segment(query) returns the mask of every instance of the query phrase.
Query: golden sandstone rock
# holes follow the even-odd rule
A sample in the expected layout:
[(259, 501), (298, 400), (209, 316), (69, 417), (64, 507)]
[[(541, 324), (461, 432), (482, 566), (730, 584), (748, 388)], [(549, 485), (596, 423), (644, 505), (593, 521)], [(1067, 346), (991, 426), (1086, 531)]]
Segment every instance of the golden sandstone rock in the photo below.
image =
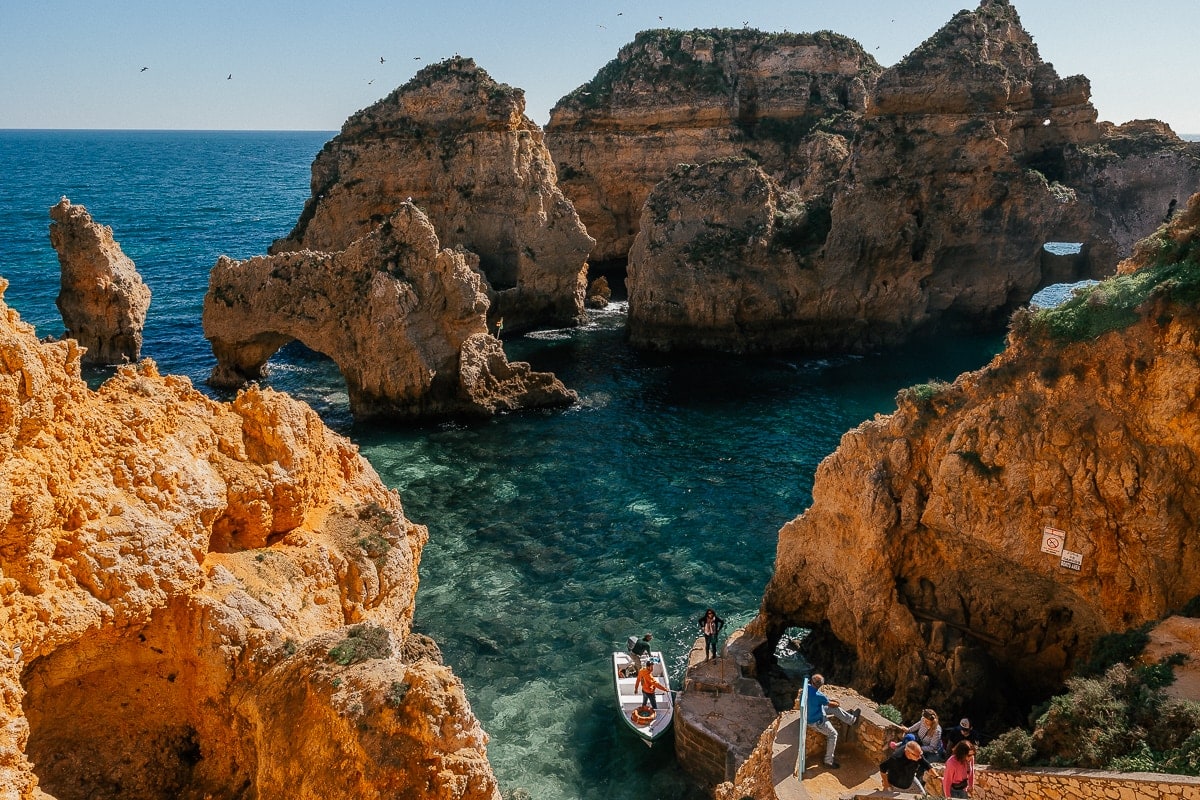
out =
[(66, 328), (66, 336), (73, 338), (87, 349), (82, 358), (84, 364), (117, 364), (136, 361), (140, 353), (144, 324), (151, 298), (151, 291), (143, 282), (134, 265), (114, 239), (111, 228), (94, 222), (85, 207), (73, 204), (65, 197), (51, 209), (50, 239), (58, 255), (61, 268), (61, 289), (56, 301)]
[(348, 441), (328, 430), (309, 408), (275, 392), (250, 388), (229, 404), (216, 403), (193, 389), (187, 379), (160, 375), (150, 361), (124, 368), (94, 392), (79, 377), (80, 350), (73, 340), (39, 344), (31, 327), (0, 302), (0, 781), (6, 798), (304, 798), (370, 797), (491, 798), (497, 793), (484, 753), (486, 738), (466, 703), (460, 684), (429, 647), (410, 635), (418, 560), (428, 532), (405, 519), (400, 503)]
[(274, 243), (271, 253), (308, 249), (330, 252), (341, 250), (370, 232), (408, 200), (416, 204), (430, 219), (444, 247), (467, 249), (478, 255), (491, 303), (491, 322), (503, 316), (506, 330), (522, 330), (538, 324), (572, 324), (582, 318), (587, 254), (593, 244), (570, 203), (557, 187), (554, 168), (540, 128), (524, 115), (524, 92), (496, 82), (470, 59), (457, 57), (427, 67), (384, 99), (348, 118), (339, 134), (325, 146), (312, 165), (312, 193), (291, 235)]
[[(753, 632), (775, 638), (789, 626), (812, 627), (811, 658), (860, 692), (913, 711), (930, 704), (949, 717), (1041, 699), (1053, 692), (1099, 636), (1163, 618), (1200, 593), (1200, 552), (1195, 545), (1200, 493), (1195, 479), (1200, 450), (1200, 310), (1196, 306), (1199, 194), (1184, 212), (1140, 247), (1123, 274), (1052, 312), (1021, 312), (1014, 319), (1006, 349), (986, 367), (947, 384), (930, 384), (901, 391), (897, 410), (845, 433), (837, 450), (817, 468), (811, 507), (780, 531), (776, 562)], [(1060, 553), (1047, 551), (1046, 533), (1058, 541)]]
[(264, 374), (266, 362), (280, 347), (295, 339), (332, 358), (346, 380), (351, 410), (358, 420), (383, 417), (408, 419), (456, 415), (485, 416), (521, 408), (568, 405), (578, 398), (550, 373), (534, 372), (526, 362), (508, 362), (499, 340), (488, 333), (486, 317), (489, 305), (476, 258), (468, 252), (442, 249), (429, 218), (407, 201), (373, 231), (337, 253), (286, 252), (239, 262), (223, 257), (211, 271), (202, 324), (218, 361), (209, 382), (216, 386), (237, 387)]

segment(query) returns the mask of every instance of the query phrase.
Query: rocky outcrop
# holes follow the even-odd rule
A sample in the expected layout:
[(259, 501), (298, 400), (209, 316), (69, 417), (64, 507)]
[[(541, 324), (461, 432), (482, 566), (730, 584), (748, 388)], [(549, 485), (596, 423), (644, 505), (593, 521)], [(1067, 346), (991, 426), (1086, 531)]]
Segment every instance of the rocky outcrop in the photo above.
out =
[(478, 254), (488, 286), (493, 317), (502, 316), (509, 331), (541, 323), (572, 324), (582, 317), (587, 253), (593, 243), (556, 183), (555, 171), (539, 127), (524, 116), (524, 92), (496, 82), (471, 60), (457, 57), (424, 69), (378, 103), (351, 116), (315, 160), (312, 167), (312, 194), (290, 236), (273, 244), (271, 253), (309, 249), (328, 252), (338, 251), (366, 235), (407, 201), (417, 204), (431, 220), (443, 245), (464, 248)]
[(368, 235), (336, 254), (302, 251), (236, 261), (223, 257), (212, 270), (202, 323), (218, 361), (209, 382), (217, 386), (237, 386), (263, 375), (266, 362), (281, 346), (295, 339), (333, 359), (346, 380), (351, 410), (357, 419), (384, 417), (411, 419), (455, 415), (485, 416), (522, 408), (571, 404), (577, 397), (549, 373), (535, 373), (524, 362), (508, 363), (500, 342), (487, 331), (488, 301), (474, 255), (441, 248), (430, 220), (410, 202), (406, 203)]
[(900, 392), (896, 411), (851, 430), (817, 470), (811, 507), (780, 531), (775, 568), (752, 631), (776, 639), (788, 625), (814, 629), (806, 644), (810, 659), (864, 693), (910, 711), (932, 704), (950, 718), (967, 709), (1002, 709), (1053, 693), (1100, 635), (1158, 620), (1200, 593), (1200, 553), (1195, 546), (1200, 497), (1194, 477), (1200, 465), (1200, 401), (1193, 389), (1200, 377), (1200, 201), (1195, 195), (1187, 212), (1138, 248), (1137, 272), (1109, 279), (1055, 309), (1021, 312), (1014, 318), (1006, 350), (983, 369), (946, 384), (917, 386)]
[[(658, 230), (642, 231), (647, 240), (630, 254), (630, 325), (640, 343), (662, 349), (703, 345), (717, 350), (866, 350), (899, 343), (917, 333), (943, 329), (995, 327), (1050, 279), (1042, 270), (1041, 248), (1046, 241), (1082, 241), (1090, 210), (1069, 187), (1052, 183), (1031, 167), (1049, 147), (1093, 142), (1100, 136), (1084, 79), (1061, 80), (1041, 59), (1013, 9), (1002, 0), (986, 0), (976, 12), (961, 12), (941, 31), (877, 80), (838, 182), (818, 187), (820, 192), (793, 191), (792, 207), (804, 210), (786, 222), (786, 238), (801, 243), (803, 257), (757, 259), (745, 270), (727, 268), (745, 258), (747, 237), (725, 223), (726, 210), (714, 206), (728, 200), (747, 210), (756, 198), (734, 198), (722, 182), (728, 173), (715, 171), (709, 187), (692, 186), (676, 200), (656, 195), (654, 219), (670, 219), (688, 209), (708, 209), (690, 244), (677, 232), (677, 247), (685, 253), (673, 269), (644, 269), (643, 260)], [(777, 214), (776, 191), (758, 193), (757, 225), (779, 242), (776, 233), (761, 226)], [(694, 294), (695, 285), (709, 280), (697, 251), (730, 274)], [(711, 309), (726, 306), (729, 282), (744, 284), (734, 296), (743, 304), (750, 297), (754, 308), (726, 308), (716, 320)], [(1080, 260), (1081, 274), (1054, 276), (1054, 280), (1093, 276), (1090, 262)], [(745, 316), (752, 331), (729, 322)]]
[(801, 304), (829, 295), (813, 265), (814, 249), (820, 245), (809, 234), (818, 218), (828, 219), (829, 209), (817, 203), (807, 205), (785, 192), (755, 162), (742, 158), (679, 166), (655, 188), (644, 206), (639, 233), (629, 257), (629, 338), (635, 346), (662, 349), (697, 348), (736, 352), (782, 350), (820, 344), (827, 334), (815, 309), (804, 315)]
[(65, 197), (51, 209), (50, 240), (58, 255), (61, 269), (61, 290), (56, 301), (64, 322), (67, 336), (75, 339), (86, 349), (82, 357), (83, 363), (93, 365), (121, 364), (137, 360), (140, 354), (144, 324), (151, 297), (150, 289), (144, 284), (134, 265), (114, 239), (111, 228), (94, 222), (84, 206), (74, 205)]
[(642, 32), (589, 82), (557, 102), (545, 134), (558, 168), (559, 183), (596, 241), (592, 261), (625, 259), (637, 233), (642, 206), (654, 186), (676, 165), (737, 156), (751, 156), (784, 185), (823, 185), (836, 176), (847, 153), (845, 136), (852, 128), (852, 119), (866, 108), (868, 92), (880, 70), (876, 61), (851, 39), (827, 32), (812, 34), (772, 34), (750, 29), (656, 30)]
[(1065, 149), (1059, 154), (1051, 152), (1040, 167), (1048, 176), (1078, 187), (1094, 210), (1088, 241), (1092, 259), (1106, 263), (1128, 257), (1137, 241), (1164, 221), (1185, 202), (1187, 197), (1200, 188), (1200, 142), (1186, 142), (1178, 138), (1167, 124), (1155, 120), (1138, 120), (1119, 126), (1101, 122), (1101, 138), (1094, 145)]
[(33, 328), (0, 302), (0, 784), (10, 798), (309, 798), (394, 797), (479, 799), (499, 797), (484, 753), (486, 740), (456, 678), (440, 663), (435, 646), (410, 633), (419, 559), (428, 532), (405, 518), (398, 496), (387, 489), (351, 443), (329, 431), (311, 409), (281, 394), (252, 388), (225, 405), (196, 392), (185, 378), (160, 376), (150, 361), (123, 368), (95, 392), (80, 377), (81, 350), (73, 340), (39, 344)]
[[(867, 98), (836, 118), (843, 130), (800, 125), (787, 151), (743, 147), (777, 185), (758, 195), (761, 207), (752, 212), (753, 198), (734, 196), (728, 168), (706, 168), (681, 185), (676, 174), (652, 191), (639, 223), (625, 226), (639, 234), (629, 254), (629, 319), (635, 345), (660, 349), (866, 351), (895, 345), (919, 335), (1000, 329), (1013, 311), (1046, 285), (1103, 277), (1184, 198), (1200, 188), (1200, 145), (1182, 142), (1162, 123), (1144, 122), (1119, 127), (1097, 122), (1086, 77), (1061, 78), (1039, 53), (1008, 0), (984, 0), (975, 11), (963, 11), (895, 66), (871, 78)], [(563, 173), (587, 171), (578, 181), (599, 185), (589, 174), (618, 175), (621, 186), (642, 186), (644, 182), (621, 172), (625, 152), (661, 169), (660, 163), (639, 154), (660, 147), (675, 161), (702, 161), (719, 148), (673, 151), (677, 131), (664, 119), (633, 137), (594, 115), (576, 119), (570, 135), (582, 143), (604, 136), (605, 163), (565, 163), (554, 121), (547, 132)], [(684, 62), (648, 37), (640, 61), (634, 49), (560, 106), (573, 109), (593, 95), (618, 97), (613, 76), (635, 75), (617, 86), (642, 86), (642, 97), (658, 99), (685, 72)], [(783, 197), (798, 212), (783, 221), (787, 238), (802, 243), (803, 257), (762, 251), (768, 237), (779, 242), (773, 218)], [(607, 238), (591, 221), (595, 213), (571, 180), (562, 182), (599, 240)], [(1079, 255), (1056, 258), (1042, 248), (1048, 242), (1079, 242)], [(706, 133), (687, 140), (707, 143), (721, 126), (706, 118)], [(692, 133), (692, 116), (680, 110), (677, 123)], [(690, 214), (704, 224), (676, 225)], [(737, 227), (753, 216), (755, 232)], [(674, 110), (658, 101), (664, 115)]]

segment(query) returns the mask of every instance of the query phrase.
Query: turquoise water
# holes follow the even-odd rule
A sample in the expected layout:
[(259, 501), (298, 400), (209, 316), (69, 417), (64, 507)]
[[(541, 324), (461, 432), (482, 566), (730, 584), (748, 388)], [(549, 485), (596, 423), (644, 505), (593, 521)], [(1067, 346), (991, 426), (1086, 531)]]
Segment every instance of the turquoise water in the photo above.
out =
[[(504, 343), (510, 357), (556, 373), (582, 397), (573, 409), (504, 416), (481, 424), (393, 428), (354, 426), (348, 414), (344, 386), (329, 361), (300, 347), (287, 347), (271, 363), (271, 383), (310, 402), (331, 425), (356, 441), (387, 483), (400, 491), (408, 517), (429, 526), (431, 535), (422, 564), (415, 627), (437, 639), (491, 738), (488, 753), (506, 794), (539, 798), (688, 798), (704, 796), (688, 786), (668, 747), (649, 750), (623, 732), (609, 703), (607, 655), (630, 635), (651, 630), (667, 655), (677, 684), (703, 608), (712, 604), (735, 627), (752, 618), (771, 572), (777, 529), (808, 507), (815, 465), (835, 448), (842, 433), (876, 413), (891, 411), (898, 388), (980, 367), (1001, 345), (1000, 337), (960, 337), (875, 357), (801, 358), (667, 357), (634, 353), (625, 342), (623, 305), (617, 304), (576, 329), (543, 331)], [(199, 324), (208, 271), (221, 253), (243, 258), (264, 252), (270, 241), (289, 232), (308, 193), (309, 164), (330, 133), (42, 132), (0, 131), (0, 170), (7, 190), (0, 198), (0, 275), (11, 282), (5, 299), (44, 334), (59, 334), (57, 261), (48, 239), (48, 209), (64, 194), (109, 226), (154, 292), (143, 351), (165, 371), (188, 375), (200, 388), (214, 361)]]

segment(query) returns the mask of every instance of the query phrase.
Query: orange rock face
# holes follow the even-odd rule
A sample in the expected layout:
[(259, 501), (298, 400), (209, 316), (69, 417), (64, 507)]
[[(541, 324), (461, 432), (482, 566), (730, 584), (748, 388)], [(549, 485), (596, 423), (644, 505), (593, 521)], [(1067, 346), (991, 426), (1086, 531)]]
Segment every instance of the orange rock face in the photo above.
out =
[[(424, 649), (407, 647), (425, 529), (406, 520), (399, 502), (350, 443), (329, 431), (309, 408), (275, 392), (250, 389), (226, 405), (197, 393), (186, 379), (159, 375), (151, 362), (124, 368), (95, 392), (79, 376), (80, 350), (73, 340), (39, 344), (32, 329), (0, 302), (0, 719), (0, 784), (15, 798), (359, 797), (489, 798), (496, 788), (484, 755), (485, 735), (471, 715), (457, 680)], [(340, 649), (343, 642), (369, 634), (373, 647)], [(295, 778), (296, 763), (306, 765), (305, 779)]]
[(846, 120), (865, 110), (867, 94), (881, 68), (855, 41), (835, 34), (771, 34), (753, 30), (658, 30), (641, 32), (594, 79), (562, 99), (552, 111), (545, 137), (557, 164), (559, 182), (597, 243), (591, 254), (593, 262), (625, 258), (638, 231), (642, 206), (654, 186), (678, 165), (738, 156), (751, 156), (784, 185), (818, 185), (833, 179), (842, 163), (828, 150), (805, 140), (813, 130), (840, 138), (849, 128)]
[(457, 57), (426, 68), (378, 103), (352, 116), (316, 158), (312, 168), (312, 194), (290, 236), (273, 244), (272, 253), (305, 249), (334, 252), (365, 236), (409, 199), (428, 215), (444, 247), (464, 247), (477, 254), (492, 297), (492, 320), (503, 316), (507, 331), (542, 323), (570, 324), (582, 317), (586, 259), (592, 243), (571, 204), (557, 187), (554, 169), (539, 127), (524, 116), (524, 92), (496, 82), (471, 60)]
[[(951, 385), (932, 385), (901, 391), (897, 412), (859, 425), (817, 469), (811, 508), (780, 531), (775, 573), (767, 588), (755, 632), (777, 635), (790, 625), (813, 628), (810, 656), (860, 690), (912, 710), (927, 704), (945, 710), (997, 709), (1016, 699), (1041, 698), (1053, 691), (1099, 636), (1161, 618), (1200, 593), (1200, 551), (1194, 546), (1200, 496), (1194, 477), (1200, 461), (1200, 401), (1193, 389), (1200, 380), (1200, 313), (1183, 286), (1195, 286), (1199, 194), (1186, 213), (1145, 248), (1181, 265), (1132, 309), (1121, 310), (1124, 288), (1102, 283), (1086, 301), (1057, 316), (1024, 313), (1015, 319), (1007, 349), (985, 368), (962, 376)], [(1046, 530), (1066, 552), (1046, 552)]]
[(51, 211), (50, 239), (59, 257), (61, 269), (61, 290), (56, 302), (64, 321), (67, 336), (76, 339), (86, 350), (82, 358), (83, 363), (108, 365), (136, 361), (140, 353), (143, 328), (151, 297), (150, 289), (143, 283), (133, 263), (124, 253), (114, 238), (110, 227), (95, 223), (83, 206), (73, 205), (64, 197)]
[(526, 362), (508, 362), (498, 339), (488, 333), (486, 317), (489, 305), (475, 256), (468, 253), (441, 248), (429, 218), (407, 201), (370, 233), (337, 253), (289, 252), (237, 262), (223, 257), (211, 272), (202, 323), (218, 361), (209, 383), (234, 388), (261, 376), (270, 357), (293, 338), (333, 359), (345, 378), (352, 411), (357, 419), (386, 417), (407, 419), (457, 415), (483, 416), (527, 407), (568, 405), (577, 398), (553, 374), (534, 372)]

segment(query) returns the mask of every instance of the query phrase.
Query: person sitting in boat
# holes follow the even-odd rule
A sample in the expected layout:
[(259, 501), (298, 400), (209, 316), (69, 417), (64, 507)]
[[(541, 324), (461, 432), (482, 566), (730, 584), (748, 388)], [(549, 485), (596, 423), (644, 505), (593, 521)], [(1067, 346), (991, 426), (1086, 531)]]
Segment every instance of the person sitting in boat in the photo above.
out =
[(652, 634), (647, 632), (641, 640), (637, 640), (628, 648), (633, 660), (635, 669), (640, 671), (643, 665), (643, 661), (651, 652), (651, 644)]
[(658, 682), (653, 675), (653, 669), (659, 662), (658, 657), (651, 657), (638, 673), (634, 688), (636, 692), (641, 689), (643, 700), (643, 706), (649, 705), (652, 709), (657, 709), (655, 692), (660, 691), (666, 692), (667, 688)]

